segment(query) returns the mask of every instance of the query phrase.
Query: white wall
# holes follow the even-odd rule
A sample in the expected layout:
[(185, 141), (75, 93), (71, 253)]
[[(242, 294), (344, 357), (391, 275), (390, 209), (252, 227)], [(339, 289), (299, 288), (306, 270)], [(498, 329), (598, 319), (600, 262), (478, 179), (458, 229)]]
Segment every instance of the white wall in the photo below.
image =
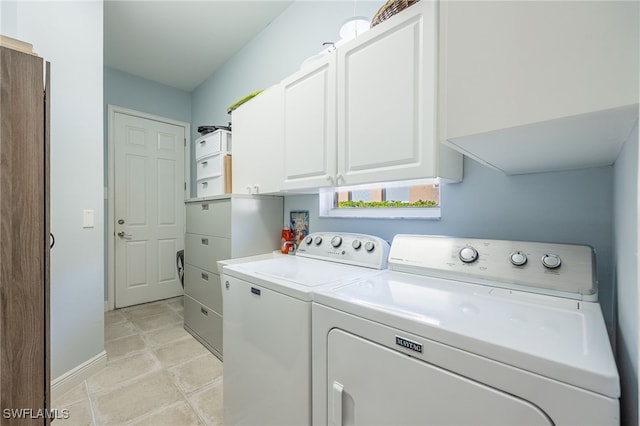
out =
[[(51, 376), (53, 380), (102, 352), (104, 348), (103, 291), (103, 232), (104, 228), (103, 203), (103, 1), (85, 1), (7, 2), (3, 0), (2, 9), (3, 34), (32, 43), (36, 52), (51, 64), (51, 170), (50, 181), (51, 203), (51, 228), (57, 243), (51, 252)], [(95, 210), (95, 227), (86, 229), (82, 228), (82, 209)]]
[(637, 125), (630, 138), (626, 143), (615, 164), (614, 177), (614, 274), (617, 291), (617, 316), (618, 328), (616, 353), (622, 388), (622, 407), (624, 424), (638, 424), (638, 358), (639, 354), (638, 341), (638, 284), (640, 280), (638, 265), (638, 254), (640, 223), (639, 168), (638, 129)]

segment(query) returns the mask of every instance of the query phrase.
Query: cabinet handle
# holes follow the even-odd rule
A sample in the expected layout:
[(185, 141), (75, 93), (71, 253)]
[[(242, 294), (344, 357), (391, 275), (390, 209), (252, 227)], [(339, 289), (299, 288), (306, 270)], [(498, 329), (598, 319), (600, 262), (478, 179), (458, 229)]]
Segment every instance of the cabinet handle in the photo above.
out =
[(257, 288), (253, 287), (251, 287), (251, 293), (252, 293), (259, 296), (261, 295), (261, 290)]
[(201, 244), (204, 245), (208, 245), (209, 242), (207, 238), (201, 238)]
[(334, 381), (332, 388), (332, 415), (333, 425), (340, 426), (344, 423), (342, 421), (343, 415), (343, 406), (342, 402), (343, 398), (343, 385), (339, 383)]
[(340, 180), (344, 181), (344, 177), (341, 173), (337, 173), (339, 174), (336, 174), (336, 184), (339, 183)]
[(208, 316), (208, 311), (203, 308), (199, 309), (202, 311), (200, 312), (206, 316)]
[(254, 185), (253, 187), (255, 191), (256, 194), (259, 194), (259, 185)]
[(334, 184), (334, 180), (332, 176), (328, 175), (324, 178), (329, 181), (332, 186)]
[(204, 280), (208, 281), (209, 277), (208, 274), (204, 273), (201, 273), (201, 278)]
[(249, 194), (253, 193), (252, 192), (252, 187), (249, 185), (246, 186), (247, 192)]
[(201, 208), (203, 209), (201, 210), (209, 210), (209, 204), (202, 204)]
[(208, 163), (208, 161), (205, 161), (201, 163), (203, 167), (206, 167)]
[(199, 144), (204, 145), (206, 142), (206, 140), (203, 140), (199, 142), (201, 143)]

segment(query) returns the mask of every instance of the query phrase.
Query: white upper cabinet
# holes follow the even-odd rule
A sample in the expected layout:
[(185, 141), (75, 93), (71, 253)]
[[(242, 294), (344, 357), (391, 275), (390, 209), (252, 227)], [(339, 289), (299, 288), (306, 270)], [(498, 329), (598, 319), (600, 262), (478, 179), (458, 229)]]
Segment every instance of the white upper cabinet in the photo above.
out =
[(455, 2), (440, 2), (441, 138), (462, 152), (508, 174), (579, 168), (612, 164), (638, 118), (639, 46), (639, 3), (611, 1), (593, 2), (534, 1), (492, 2), (481, 1)]
[(283, 95), (282, 86), (277, 85), (267, 89), (255, 97), (234, 110), (232, 114), (233, 142), (232, 193), (237, 194), (263, 194), (276, 193), (281, 190), (283, 165), (282, 152)]
[(436, 81), (437, 59), (437, 17), (436, 2), (422, 1), (341, 46), (337, 50), (314, 62), (303, 66), (301, 70), (282, 82), (284, 93), (284, 190), (302, 189), (441, 177), (455, 182), (462, 180), (462, 156), (457, 152), (438, 143), (436, 123), (437, 111)]
[(307, 66), (282, 82), (284, 94), (284, 133), (283, 138), (284, 176), (283, 189), (311, 188), (325, 186), (334, 184), (336, 165), (336, 118), (335, 101), (336, 55), (333, 53)]
[(421, 1), (361, 35), (353, 41), (338, 48), (337, 109), (338, 135), (338, 166), (336, 181), (338, 185), (346, 185), (375, 182), (440, 177), (458, 181), (462, 179), (462, 160), (459, 154), (438, 143), (436, 122), (438, 105), (437, 94), (437, 4), (430, 1)]

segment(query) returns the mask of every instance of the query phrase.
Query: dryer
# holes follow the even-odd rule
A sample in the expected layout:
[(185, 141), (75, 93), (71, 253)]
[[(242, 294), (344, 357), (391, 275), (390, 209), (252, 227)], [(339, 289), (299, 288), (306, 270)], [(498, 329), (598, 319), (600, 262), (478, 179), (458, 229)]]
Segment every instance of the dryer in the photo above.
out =
[(521, 425), (610, 425), (619, 423), (619, 379), (600, 307), (598, 303), (593, 250), (587, 246), (405, 235), (397, 235), (392, 243), (387, 271), (349, 283), (322, 289), (316, 293), (312, 309), (313, 339), (313, 425), (458, 425), (462, 424)]
[(328, 286), (335, 286), (377, 273), (386, 268), (389, 244), (378, 237), (346, 233), (313, 233), (306, 237), (293, 256), (284, 255), (272, 259), (223, 266), (222, 272), (223, 312), (223, 342), (225, 350), (224, 371), (224, 424), (229, 425), (307, 425), (311, 423), (311, 361), (311, 306), (314, 290)]

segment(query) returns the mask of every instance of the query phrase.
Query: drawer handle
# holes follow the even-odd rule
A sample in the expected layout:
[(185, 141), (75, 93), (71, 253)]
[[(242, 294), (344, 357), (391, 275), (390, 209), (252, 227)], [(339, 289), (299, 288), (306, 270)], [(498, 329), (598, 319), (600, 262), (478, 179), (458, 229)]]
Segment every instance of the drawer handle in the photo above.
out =
[(203, 167), (206, 167), (208, 163), (208, 161), (205, 161), (201, 163)]
[(201, 146), (202, 145), (206, 143), (206, 140), (201, 140), (203, 141), (200, 141)]
[(253, 287), (251, 287), (251, 293), (252, 293), (259, 296), (261, 295), (261, 290), (257, 288)]
[(201, 276), (203, 280), (207, 280), (207, 282), (209, 278), (208, 274), (204, 273), (201, 273)]
[(203, 189), (204, 187), (205, 189), (208, 185), (208, 182), (202, 182)]
[(201, 244), (204, 245), (208, 245), (209, 242), (207, 238), (201, 238)]
[(200, 312), (206, 316), (208, 316), (208, 311), (206, 309), (202, 308), (200, 310), (202, 311)]
[(203, 209), (201, 210), (209, 210), (209, 204), (202, 204), (201, 208)]

